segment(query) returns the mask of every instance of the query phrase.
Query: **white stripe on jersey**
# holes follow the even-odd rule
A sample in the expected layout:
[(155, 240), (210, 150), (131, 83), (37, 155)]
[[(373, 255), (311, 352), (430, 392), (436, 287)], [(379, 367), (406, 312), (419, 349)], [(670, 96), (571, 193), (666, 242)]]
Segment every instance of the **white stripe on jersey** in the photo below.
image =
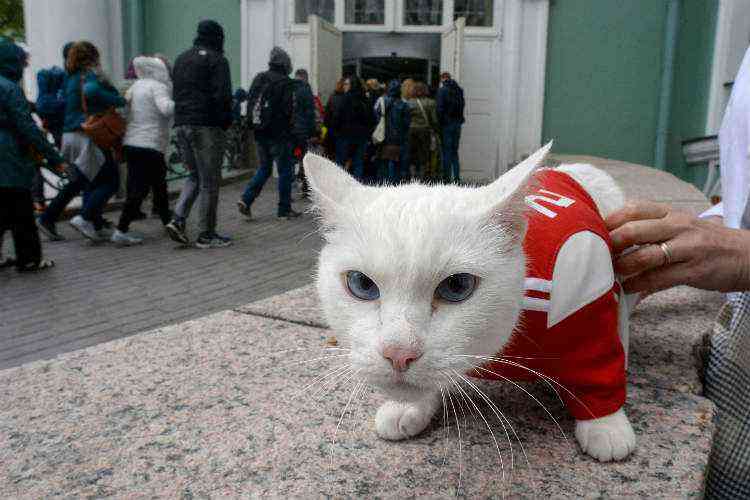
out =
[(552, 288), (552, 281), (539, 278), (525, 278), (525, 290), (535, 291), (549, 293)]
[(545, 312), (549, 311), (550, 301), (546, 299), (542, 299), (533, 297), (524, 297), (522, 305), (522, 309), (525, 310), (538, 311)]

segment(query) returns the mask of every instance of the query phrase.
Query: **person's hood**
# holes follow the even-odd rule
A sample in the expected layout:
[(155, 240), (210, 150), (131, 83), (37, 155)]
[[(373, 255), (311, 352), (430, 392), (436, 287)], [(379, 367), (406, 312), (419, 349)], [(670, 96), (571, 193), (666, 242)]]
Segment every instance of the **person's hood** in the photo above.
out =
[(16, 83), (20, 81), (23, 76), (24, 65), (26, 58), (26, 53), (22, 48), (6, 38), (0, 41), (0, 75)]
[(286, 51), (279, 47), (273, 47), (270, 53), (269, 62), (269, 68), (281, 72), (285, 75), (289, 75), (292, 71), (292, 63), (290, 57)]
[(197, 35), (194, 41), (194, 46), (209, 48), (221, 53), (224, 53), (224, 43), (225, 37), (224, 30), (218, 22), (211, 20), (204, 20), (199, 23), (197, 30)]
[(451, 79), (450, 79), (443, 81), (443, 85), (447, 87), (455, 88), (459, 88), (458, 84), (455, 80)]
[(162, 60), (154, 57), (139, 56), (133, 59), (133, 68), (138, 79), (151, 79), (169, 85), (171, 81), (167, 67)]
[(42, 69), (37, 72), (37, 83), (40, 94), (47, 94), (61, 88), (65, 78), (65, 70), (56, 66), (46, 69)]
[(401, 84), (398, 80), (394, 80), (389, 83), (387, 93), (388, 96), (394, 98), (401, 97)]

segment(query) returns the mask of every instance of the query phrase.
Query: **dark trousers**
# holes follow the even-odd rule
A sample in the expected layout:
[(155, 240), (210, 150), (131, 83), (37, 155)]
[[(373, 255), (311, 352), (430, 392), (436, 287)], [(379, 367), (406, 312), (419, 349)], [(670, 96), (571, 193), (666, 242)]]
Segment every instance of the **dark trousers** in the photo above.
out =
[(81, 192), (85, 192), (81, 212), (81, 216), (86, 220), (92, 222), (97, 230), (101, 229), (103, 222), (102, 213), (107, 203), (117, 191), (119, 186), (119, 173), (117, 165), (109, 154), (106, 161), (93, 181), (89, 181), (77, 168), (72, 168), (70, 180), (58, 193), (56, 197), (51, 201), (41, 218), (46, 223), (52, 224), (56, 223), (60, 216), (72, 199), (78, 196)]
[(16, 253), (17, 267), (22, 268), (31, 264), (38, 264), (41, 260), (41, 244), (34, 216), (31, 191), (27, 189), (0, 187), (0, 236), (8, 229), (12, 234)]
[(460, 166), (458, 153), (459, 149), (461, 134), (461, 129), (462, 125), (459, 123), (452, 123), (443, 125), (442, 136), (442, 157), (444, 177), (444, 182), (460, 182)]
[(167, 168), (163, 154), (155, 149), (125, 146), (124, 151), (128, 169), (127, 184), (127, 196), (117, 229), (123, 232), (128, 232), (130, 224), (139, 215), (142, 203), (152, 188), (154, 210), (159, 216), (164, 226), (171, 220), (171, 213), (169, 207), (166, 178)]
[(272, 174), (274, 162), (276, 163), (279, 176), (278, 181), (279, 198), (278, 215), (288, 214), (291, 209), (291, 189), (293, 174), (292, 145), (287, 141), (274, 142), (266, 139), (256, 139), (259, 162), (259, 166), (257, 172), (248, 184), (242, 196), (243, 202), (250, 206), (260, 194), (265, 184)]
[(336, 163), (343, 168), (348, 159), (352, 158), (352, 168), (354, 177), (361, 181), (364, 179), (364, 159), (367, 143), (367, 138), (352, 138), (338, 137), (336, 140)]

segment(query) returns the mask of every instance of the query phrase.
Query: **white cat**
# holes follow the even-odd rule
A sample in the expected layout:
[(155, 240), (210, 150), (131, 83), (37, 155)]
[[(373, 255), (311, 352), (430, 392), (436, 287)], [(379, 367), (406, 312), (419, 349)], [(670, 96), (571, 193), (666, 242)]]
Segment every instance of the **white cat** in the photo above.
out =
[[(623, 345), (618, 338), (617, 287), (603, 230), (576, 230), (587, 207), (602, 227), (601, 218), (623, 205), (623, 195), (611, 177), (589, 165), (570, 165), (537, 171), (550, 148), (551, 143), (488, 186), (476, 188), (454, 186), (410, 184), (384, 187), (363, 186), (334, 164), (318, 156), (306, 155), (304, 163), (326, 241), (320, 255), (317, 287), (328, 323), (350, 348), (351, 369), (368, 382), (381, 388), (390, 399), (377, 411), (376, 428), (382, 439), (398, 440), (417, 435), (425, 429), (443, 402), (441, 388), (451, 391), (464, 375), (502, 380), (530, 374), (516, 357), (505, 356), (522, 344), (524, 335), (513, 335), (538, 323), (537, 343), (530, 344), (540, 359), (522, 363), (561, 382), (559, 391), (576, 420), (576, 438), (585, 452), (601, 461), (622, 460), (635, 449), (635, 434), (624, 412), (626, 331), (619, 325)], [(524, 254), (545, 246), (561, 223), (571, 235), (555, 247), (547, 280), (532, 276), (531, 270), (539, 268), (539, 260)], [(553, 328), (566, 330), (571, 339), (547, 343)], [(546, 178), (566, 192), (553, 192), (534, 185)], [(557, 355), (557, 368), (543, 363)]]

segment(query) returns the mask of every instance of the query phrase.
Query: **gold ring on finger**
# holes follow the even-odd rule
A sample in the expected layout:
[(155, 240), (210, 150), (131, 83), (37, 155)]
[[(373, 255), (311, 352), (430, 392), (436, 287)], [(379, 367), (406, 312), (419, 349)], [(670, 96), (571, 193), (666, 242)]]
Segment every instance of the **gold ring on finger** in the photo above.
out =
[(664, 255), (664, 259), (663, 266), (667, 266), (671, 264), (673, 259), (671, 249), (668, 243), (669, 242), (664, 242), (659, 245)]

